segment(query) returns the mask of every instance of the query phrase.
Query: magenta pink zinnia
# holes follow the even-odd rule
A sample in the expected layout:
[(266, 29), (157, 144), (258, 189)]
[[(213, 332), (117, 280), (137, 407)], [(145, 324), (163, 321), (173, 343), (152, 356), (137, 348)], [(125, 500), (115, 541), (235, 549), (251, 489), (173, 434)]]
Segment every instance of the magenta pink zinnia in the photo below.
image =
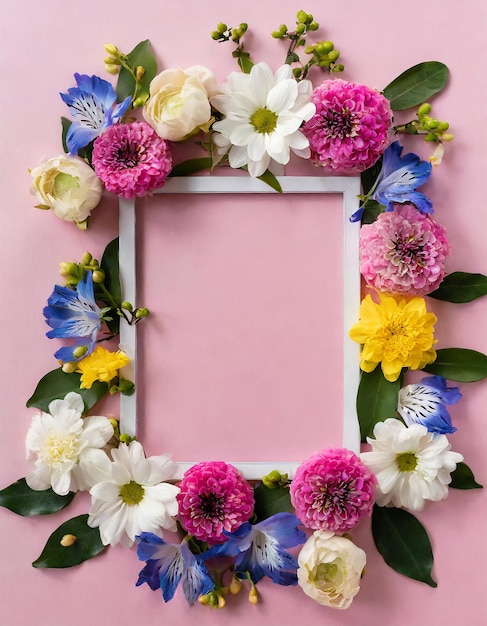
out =
[(234, 466), (220, 461), (213, 462), (202, 462), (190, 468), (184, 475), (180, 486), (181, 490), (177, 497), (179, 508), (179, 519), (184, 528), (198, 539), (212, 543), (219, 543), (225, 541), (224, 531), (233, 532), (251, 517), (254, 505), (253, 491), (251, 486)]
[(445, 275), (445, 260), (451, 249), (446, 236), (446, 230), (427, 215), (420, 212), (411, 204), (395, 205), (393, 211), (382, 213), (374, 223), (362, 226), (360, 233), (360, 270), (366, 282), (380, 291), (392, 294), (413, 295), (424, 295), (436, 290)]
[(313, 530), (328, 530), (334, 532), (345, 532), (357, 525), (361, 519), (371, 514), (374, 502), (375, 487), (377, 482), (375, 477), (353, 452), (344, 448), (326, 449), (311, 456), (299, 466), (290, 488), (291, 500), (299, 520), (307, 527)]
[(159, 187), (163, 184), (171, 168), (171, 154), (168, 146), (146, 122), (135, 122), (130, 124), (115, 124), (107, 128), (94, 142), (92, 161), (96, 173), (103, 183), (106, 189), (121, 197), (130, 198), (142, 196)]
[(389, 102), (382, 94), (366, 86), (338, 79), (325, 81), (314, 90), (310, 100), (316, 105), (316, 113), (303, 127), (303, 131), (310, 143), (311, 160), (320, 165), (327, 171), (337, 173), (348, 173), (361, 172), (374, 164), (388, 145), (388, 132), (392, 123), (392, 113)]

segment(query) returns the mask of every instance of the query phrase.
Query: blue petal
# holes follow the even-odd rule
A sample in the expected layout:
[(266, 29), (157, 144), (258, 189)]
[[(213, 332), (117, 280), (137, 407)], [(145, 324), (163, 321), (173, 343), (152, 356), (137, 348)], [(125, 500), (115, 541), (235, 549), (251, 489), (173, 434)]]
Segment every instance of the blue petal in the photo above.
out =
[(430, 199), (420, 192), (416, 191), (412, 191), (405, 193), (401, 193), (387, 192), (386, 198), (389, 202), (385, 211), (394, 211), (394, 203), (402, 204), (406, 203), (415, 205), (418, 210), (423, 213), (430, 214), (434, 212)]
[(306, 533), (297, 526), (301, 523), (294, 514), (287, 512), (281, 512), (270, 517), (264, 520), (255, 526), (260, 531), (277, 539), (282, 547), (288, 548), (303, 544), (307, 538)]
[(129, 95), (123, 102), (116, 105), (111, 114), (112, 123), (118, 122), (123, 116), (131, 105), (132, 99)]
[(184, 561), (183, 590), (185, 597), (189, 604), (193, 605), (200, 595), (204, 595), (214, 589), (215, 583), (209, 574), (205, 566), (190, 550), (186, 541), (181, 546), (181, 551)]
[(81, 125), (76, 123), (72, 123), (68, 130), (66, 137), (66, 145), (70, 155), (77, 155), (80, 149), (86, 146), (98, 136), (100, 132), (100, 130)]

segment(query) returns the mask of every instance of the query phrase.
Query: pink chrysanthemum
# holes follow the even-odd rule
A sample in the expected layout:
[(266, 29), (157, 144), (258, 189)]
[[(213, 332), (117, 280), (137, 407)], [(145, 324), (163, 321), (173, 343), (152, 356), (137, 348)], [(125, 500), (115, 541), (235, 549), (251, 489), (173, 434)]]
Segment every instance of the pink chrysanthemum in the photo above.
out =
[(168, 146), (146, 122), (135, 122), (130, 124), (115, 124), (108, 127), (94, 142), (92, 161), (96, 173), (107, 189), (119, 196), (130, 198), (142, 196), (159, 187), (163, 184), (171, 168), (171, 154)]
[(443, 279), (445, 272), (444, 262), (451, 248), (446, 237), (446, 230), (427, 215), (421, 213), (411, 204), (395, 205), (393, 212), (382, 213), (374, 223), (362, 226), (360, 233), (360, 268), (365, 280), (380, 291), (393, 294), (412, 295), (425, 295), (435, 290)]
[(338, 79), (333, 80), (329, 79), (316, 88), (310, 99), (316, 106), (316, 114), (304, 125), (302, 130), (310, 142), (311, 160), (320, 165), (327, 171), (337, 173), (348, 173), (361, 172), (374, 164), (388, 145), (388, 134), (392, 121), (392, 112), (388, 100), (378, 92), (366, 86)]
[(296, 515), (305, 526), (313, 530), (327, 530), (335, 532), (344, 532), (356, 526), (362, 518), (371, 515), (377, 479), (352, 451), (344, 448), (323, 450), (311, 456), (298, 467), (290, 488), (291, 500), (296, 511)]
[(233, 532), (252, 516), (254, 501), (252, 488), (239, 471), (233, 466), (224, 462), (201, 462), (185, 472), (180, 486), (181, 490), (177, 497), (179, 508), (179, 519), (186, 530), (198, 539), (214, 543), (219, 543), (225, 540), (224, 531)]

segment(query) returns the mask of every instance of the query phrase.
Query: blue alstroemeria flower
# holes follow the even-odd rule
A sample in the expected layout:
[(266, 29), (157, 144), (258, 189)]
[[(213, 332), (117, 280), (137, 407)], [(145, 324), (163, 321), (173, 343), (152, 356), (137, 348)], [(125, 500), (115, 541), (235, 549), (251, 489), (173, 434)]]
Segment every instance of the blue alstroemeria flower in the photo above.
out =
[[(382, 166), (375, 184), (370, 198), (385, 206), (387, 211), (392, 211), (395, 203), (403, 204), (408, 203), (414, 204), (418, 210), (424, 213), (433, 213), (432, 202), (422, 193), (416, 190), (429, 179), (432, 169), (431, 162), (422, 161), (419, 156), (413, 153), (408, 153), (401, 158), (403, 147), (396, 141), (387, 148), (383, 155)], [(349, 219), (353, 222), (360, 220), (363, 212), (362, 207)]]
[[(77, 361), (92, 352), (101, 326), (101, 312), (95, 301), (93, 284), (91, 272), (86, 272), (83, 278), (78, 284), (76, 290), (63, 286), (56, 285), (53, 292), (48, 300), (48, 305), (43, 311), (47, 324), (53, 329), (45, 334), (49, 338), (75, 338), (74, 346), (60, 348), (55, 354), (55, 358), (65, 362)], [(75, 357), (74, 352), (78, 347), (85, 347), (86, 351), (80, 357)]]
[(235, 558), (236, 573), (243, 577), (248, 573), (255, 584), (265, 576), (269, 577), (274, 583), (288, 586), (297, 584), (297, 560), (284, 549), (303, 544), (306, 540), (306, 534), (296, 526), (300, 523), (296, 516), (290, 513), (283, 512), (274, 515), (257, 524), (253, 525), (247, 522), (241, 525), (238, 530), (232, 533), (224, 533), (229, 538), (226, 542), (210, 549), (206, 554), (208, 558), (215, 556), (225, 556)]
[(161, 589), (164, 601), (167, 602), (172, 599), (178, 585), (182, 580), (184, 595), (189, 604), (193, 605), (200, 595), (204, 595), (214, 589), (214, 581), (209, 574), (200, 556), (194, 555), (185, 540), (180, 544), (169, 544), (151, 532), (144, 532), (135, 538), (138, 544), (137, 553), (139, 560), (146, 561), (146, 565), (141, 571), (136, 585), (148, 584), (152, 590)]
[(61, 93), (61, 98), (68, 106), (74, 120), (67, 132), (66, 141), (67, 147), (70, 154), (77, 154), (80, 149), (86, 146), (100, 134), (102, 130), (119, 121), (127, 110), (131, 102), (131, 96), (127, 97), (123, 102), (114, 106), (116, 102), (116, 93), (110, 83), (96, 76), (81, 75), (76, 73), (74, 77), (78, 86), (68, 89), (68, 93)]
[(406, 386), (400, 390), (398, 398), (398, 411), (407, 425), (418, 423), (427, 427), (428, 431), (439, 434), (447, 434), (454, 433), (457, 429), (452, 426), (451, 418), (446, 407), (456, 403), (462, 396), (457, 387), (447, 387), (446, 380), (440, 376), (430, 376), (421, 379), (419, 383)]

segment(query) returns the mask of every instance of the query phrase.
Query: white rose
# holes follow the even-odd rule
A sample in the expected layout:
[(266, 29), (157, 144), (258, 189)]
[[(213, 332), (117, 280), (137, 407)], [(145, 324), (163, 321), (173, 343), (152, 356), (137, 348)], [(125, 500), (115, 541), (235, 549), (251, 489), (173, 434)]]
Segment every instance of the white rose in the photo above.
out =
[(213, 121), (209, 99), (217, 90), (216, 78), (212, 72), (203, 66), (193, 66), (184, 70), (177, 68), (165, 70), (159, 74), (150, 83), (150, 95), (143, 109), (143, 115), (145, 119), (156, 131), (161, 138), (173, 141), (180, 141), (204, 126), (206, 131), (209, 124)]
[(345, 609), (350, 606), (354, 597), (359, 591), (360, 578), (366, 562), (366, 556), (364, 551), (356, 546), (347, 538), (335, 535), (329, 531), (315, 531), (306, 542), (300, 552), (298, 558), (299, 567), (297, 571), (298, 583), (305, 593), (320, 604), (339, 609)]
[(31, 192), (36, 195), (40, 203), (38, 207), (42, 209), (51, 209), (56, 216), (64, 220), (82, 223), (89, 217), (91, 210), (97, 206), (101, 198), (102, 192), (102, 184), (90, 166), (82, 158), (75, 156), (61, 155), (42, 162), (30, 172), (33, 179)]

